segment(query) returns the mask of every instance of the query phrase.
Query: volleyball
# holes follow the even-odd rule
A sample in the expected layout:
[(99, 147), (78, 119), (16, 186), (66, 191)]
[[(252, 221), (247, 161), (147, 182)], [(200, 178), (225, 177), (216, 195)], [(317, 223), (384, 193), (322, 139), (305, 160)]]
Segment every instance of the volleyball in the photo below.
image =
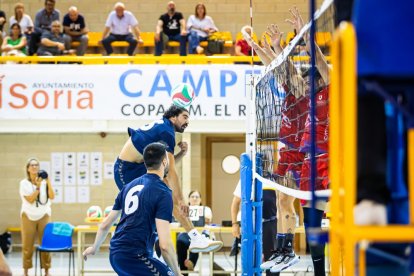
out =
[(177, 106), (185, 108), (191, 105), (192, 101), (193, 101), (195, 96), (193, 88), (189, 85), (184, 83), (181, 83), (173, 88), (171, 92), (173, 104)]
[(87, 213), (87, 217), (90, 218), (101, 218), (102, 216), (102, 211), (100, 207), (98, 206), (92, 206), (88, 208)]
[(114, 206), (107, 206), (104, 210), (104, 218), (106, 218), (109, 214), (111, 211), (113, 207)]

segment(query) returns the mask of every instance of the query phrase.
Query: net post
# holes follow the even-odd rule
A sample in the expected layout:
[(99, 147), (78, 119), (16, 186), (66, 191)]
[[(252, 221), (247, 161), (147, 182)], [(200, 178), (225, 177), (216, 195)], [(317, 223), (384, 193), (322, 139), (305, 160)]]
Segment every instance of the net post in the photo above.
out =
[[(261, 275), (261, 271), (260, 266), (262, 259), (262, 218), (263, 206), (262, 199), (263, 197), (262, 182), (257, 179), (254, 180), (255, 188), (255, 217), (255, 257), (254, 269), (256, 275)], [(256, 171), (259, 175), (263, 175), (262, 168), (262, 158), (261, 154), (257, 153), (256, 156)]]
[(253, 220), (252, 203), (251, 199), (252, 189), (252, 161), (247, 153), (243, 153), (240, 158), (241, 162), (241, 166), (240, 175), (242, 196), (241, 201), (241, 248), (242, 246), (241, 255), (242, 271), (242, 275), (250, 276), (253, 275)]

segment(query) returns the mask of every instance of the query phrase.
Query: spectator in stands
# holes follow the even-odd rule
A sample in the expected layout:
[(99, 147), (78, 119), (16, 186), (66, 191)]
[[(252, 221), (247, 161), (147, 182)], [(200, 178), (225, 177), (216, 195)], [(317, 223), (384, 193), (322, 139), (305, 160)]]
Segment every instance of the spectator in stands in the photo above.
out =
[(32, 20), (30, 16), (29, 15), (24, 13), (24, 5), (21, 3), (16, 3), (14, 7), (14, 15), (10, 17), (9, 23), (11, 26), (15, 23), (17, 23), (20, 25), (22, 33), (26, 35), (26, 38), (29, 39), (31, 33), (32, 33), (34, 25)]
[(0, 43), (2, 43), (3, 39), (3, 37), (6, 35), (3, 33), (3, 29), (6, 22), (6, 15), (4, 11), (0, 10)]
[(27, 53), (26, 50), (27, 41), (25, 36), (22, 33), (20, 25), (17, 23), (13, 23), (11, 26), (10, 35), (6, 37), (3, 41), (1, 48), (3, 57), (4, 56), (26, 56)]
[(204, 52), (204, 48), (200, 46), (200, 41), (206, 41), (209, 35), (213, 33), (218, 31), (218, 29), (215, 25), (213, 19), (209, 16), (206, 15), (206, 6), (202, 3), (198, 3), (195, 8), (195, 14), (190, 16), (187, 22), (187, 27), (189, 31), (189, 37), (188, 35), (189, 45), (189, 54), (193, 54), (195, 53), (201, 54)]
[(59, 21), (53, 21), (51, 27), (51, 32), (47, 31), (43, 32), (41, 39), (41, 43), (37, 53), (40, 56), (58, 56), (66, 54), (71, 54), (75, 52), (65, 47), (65, 41), (63, 33), (61, 31), (61, 25)]
[[(39, 161), (35, 158), (30, 158), (26, 164), (26, 177), (20, 183), (20, 196), (22, 201), (21, 214), (21, 230), (23, 249), (22, 247), (23, 260), (24, 276), (28, 276), (28, 270), (33, 267), (32, 262), (33, 248), (37, 235), (38, 239), (38, 244), (41, 244), (44, 230), (46, 225), (50, 220), (51, 212), (51, 200), (53, 200), (55, 196), (53, 188), (48, 177), (44, 179), (38, 175), (39, 171)], [(51, 258), (49, 253), (41, 253), (41, 265), (45, 270), (45, 275), (48, 276), (51, 265)]]
[(12, 273), (7, 263), (3, 254), (2, 250), (0, 250), (0, 275), (3, 276), (11, 276), (12, 274)]
[(29, 55), (32, 55), (37, 52), (39, 42), (42, 36), (45, 31), (51, 31), (51, 26), (52, 22), (60, 20), (60, 12), (55, 9), (55, 0), (45, 0), (45, 8), (38, 11), (35, 17), (34, 27), (34, 31), (32, 32), (29, 44)]
[(87, 37), (88, 30), (86, 26), (84, 18), (78, 11), (77, 7), (71, 6), (68, 12), (64, 17), (63, 22), (65, 45), (66, 49), (70, 49), (72, 41), (76, 41), (80, 43), (75, 53), (79, 56), (83, 56), (85, 54), (88, 44), (88, 35)]
[[(184, 232), (179, 234), (177, 240), (177, 250), (178, 262), (181, 270), (193, 270), (197, 262), (199, 254), (197, 253), (193, 253), (187, 254), (190, 244), (190, 238), (188, 234)], [(199, 191), (195, 190), (190, 192), (188, 197), (190, 206), (199, 206), (202, 210), (200, 213), (199, 210), (190, 211), (190, 217), (195, 227), (202, 227), (206, 224), (211, 223), (212, 219), (212, 212), (210, 208), (206, 206), (202, 206), (201, 195)], [(195, 214), (192, 218), (191, 214)]]
[[(102, 38), (102, 43), (106, 51), (107, 55), (113, 54), (113, 49), (110, 43), (117, 41), (124, 41), (128, 42), (129, 46), (127, 50), (128, 55), (132, 56), (138, 43), (143, 41), (140, 38), (140, 31), (138, 26), (138, 22), (134, 15), (129, 11), (125, 11), (125, 6), (122, 2), (117, 2), (114, 7), (114, 11), (111, 12), (108, 17), (106, 22), (105, 27)], [(130, 31), (130, 27), (135, 34), (136, 38), (135, 39)]]
[(155, 40), (155, 56), (161, 56), (165, 47), (169, 41), (176, 41), (180, 43), (180, 56), (186, 56), (186, 43), (187, 35), (185, 23), (185, 20), (181, 12), (177, 12), (175, 4), (172, 0), (167, 5), (167, 13), (161, 15), (159, 19), (156, 27)]
[[(246, 40), (246, 39), (243, 38), (238, 40), (235, 45), (235, 55), (238, 56), (251, 56), (252, 47), (249, 44)], [(247, 26), (242, 27), (241, 31), (242, 33), (245, 32), (250, 36), (252, 36), (252, 29), (250, 26), (246, 25)]]

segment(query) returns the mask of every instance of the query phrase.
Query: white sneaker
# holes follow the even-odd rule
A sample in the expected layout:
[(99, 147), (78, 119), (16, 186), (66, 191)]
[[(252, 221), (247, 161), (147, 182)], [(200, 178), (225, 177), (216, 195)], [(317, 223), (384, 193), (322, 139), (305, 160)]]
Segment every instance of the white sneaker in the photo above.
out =
[(190, 252), (194, 253), (198, 253), (202, 252), (204, 253), (211, 252), (215, 252), (221, 249), (223, 245), (223, 241), (214, 241), (209, 239), (202, 235), (200, 235), (200, 236), (192, 238), (191, 241), (189, 248)]
[(270, 269), (270, 272), (273, 273), (277, 273), (288, 268), (289, 267), (294, 265), (299, 262), (300, 258), (301, 257), (297, 256), (294, 252), (290, 253), (286, 253), (282, 255), (282, 261), (277, 264)]
[(260, 265), (260, 268), (263, 270), (268, 270), (277, 264), (281, 262), (284, 256), (281, 251), (281, 250), (277, 249), (279, 250), (274, 251), (274, 254), (265, 262)]

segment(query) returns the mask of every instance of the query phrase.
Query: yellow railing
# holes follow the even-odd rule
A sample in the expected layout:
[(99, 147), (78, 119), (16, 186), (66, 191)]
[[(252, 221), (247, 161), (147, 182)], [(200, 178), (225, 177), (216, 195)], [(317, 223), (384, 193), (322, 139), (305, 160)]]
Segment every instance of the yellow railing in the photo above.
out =
[[(243, 63), (252, 64), (252, 59), (250, 56), (241, 56), (219, 55), (208, 56), (196, 55), (180, 56), (176, 54), (166, 54), (161, 56), (147, 55), (142, 54), (133, 56), (121, 55), (102, 56), (101, 54), (89, 54), (84, 56), (77, 56), (73, 55), (67, 56), (39, 56), (17, 57), (0, 57), (0, 64), (9, 61), (19, 63), (29, 63), (33, 64), (40, 63), (79, 63), (87, 65), (102, 64), (228, 64)], [(295, 62), (309, 62), (309, 56), (292, 56), (292, 60)], [(257, 64), (261, 63), (260, 59), (255, 55), (253, 62)], [(328, 56), (326, 60), (330, 61), (330, 56)]]
[[(331, 213), (332, 211), (330, 238), (332, 269), (332, 275), (354, 275), (358, 270), (360, 275), (365, 275), (365, 251), (368, 242), (414, 242), (414, 212), (413, 208), (414, 196), (414, 130), (410, 130), (408, 135), (409, 177), (410, 225), (368, 226), (358, 226), (354, 224), (353, 210), (356, 202), (357, 166), (356, 152), (357, 148), (357, 124), (356, 53), (356, 38), (353, 25), (349, 23), (342, 23), (334, 35), (332, 54), (332, 64), (334, 69), (331, 78), (332, 88), (330, 96), (330, 174), (332, 194), (331, 201)], [(359, 258), (359, 267), (356, 266), (356, 244), (360, 243)]]
[[(250, 63), (252, 62), (252, 58), (248, 56), (241, 56), (219, 55), (207, 56), (195, 55), (181, 56), (174, 54), (169, 55), (167, 54), (162, 56), (146, 55), (138, 55), (134, 56), (118, 55), (107, 56), (97, 55), (75, 56), (39, 56), (17, 57), (0, 57), (0, 63), (5, 63), (9, 61), (21, 63), (69, 63), (73, 62), (80, 63), (87, 65), (94, 64), (221, 64)], [(258, 57), (254, 57), (253, 62), (258, 63), (261, 61)]]

